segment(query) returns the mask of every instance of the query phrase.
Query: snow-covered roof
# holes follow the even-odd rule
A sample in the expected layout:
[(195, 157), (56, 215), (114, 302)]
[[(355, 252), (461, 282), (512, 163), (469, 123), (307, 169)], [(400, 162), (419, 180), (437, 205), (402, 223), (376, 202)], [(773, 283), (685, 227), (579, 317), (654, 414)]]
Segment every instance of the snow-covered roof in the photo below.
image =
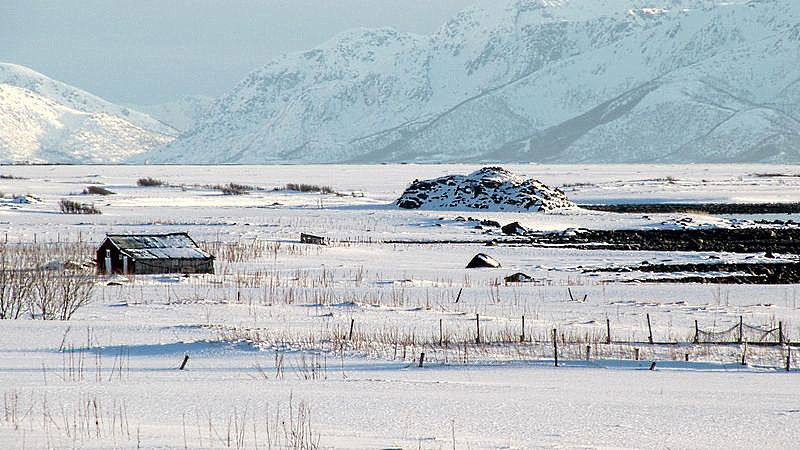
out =
[(123, 253), (135, 259), (207, 259), (213, 256), (199, 248), (187, 233), (170, 233), (168, 234), (142, 234), (120, 235), (107, 235), (108, 240)]

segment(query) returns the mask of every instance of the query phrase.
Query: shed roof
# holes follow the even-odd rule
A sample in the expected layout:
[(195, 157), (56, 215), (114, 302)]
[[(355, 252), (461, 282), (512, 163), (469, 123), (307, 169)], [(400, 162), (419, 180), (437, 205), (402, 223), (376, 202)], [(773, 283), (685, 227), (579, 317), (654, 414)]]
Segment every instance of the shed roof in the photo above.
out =
[(107, 239), (123, 253), (135, 259), (204, 259), (213, 258), (210, 254), (199, 248), (187, 233), (169, 233), (167, 234), (143, 234), (107, 235)]

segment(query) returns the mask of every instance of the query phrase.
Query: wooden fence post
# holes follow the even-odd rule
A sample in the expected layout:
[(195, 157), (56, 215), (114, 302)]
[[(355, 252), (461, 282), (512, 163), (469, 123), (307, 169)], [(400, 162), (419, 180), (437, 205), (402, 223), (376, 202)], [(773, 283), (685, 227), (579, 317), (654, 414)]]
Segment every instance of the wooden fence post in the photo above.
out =
[(479, 344), (480, 344), (481, 340), (480, 329), (480, 324), (479, 315), (480, 314), (476, 313), (476, 343)]
[(443, 325), (441, 317), (439, 320), (439, 344), (440, 346), (443, 345)]
[(786, 366), (786, 370), (788, 373), (791, 369), (791, 346), (787, 346)]
[(189, 358), (189, 356), (187, 355), (185, 355), (183, 360), (179, 368), (179, 370), (184, 370)]
[(745, 341), (744, 346), (744, 347), (741, 358), (741, 364), (742, 366), (746, 366), (746, 358), (747, 348), (747, 344)]
[(612, 341), (611, 337), (610, 320), (608, 317), (606, 321), (607, 323), (607, 337), (606, 342), (607, 344), (611, 344)]
[(647, 315), (646, 313), (648, 329), (649, 335), (648, 334), (649, 343), (652, 344), (653, 344), (653, 337), (651, 323), (649, 312)]
[(634, 348), (635, 354), (635, 360), (638, 361), (639, 359), (639, 353), (640, 349), (638, 348)]
[(587, 345), (586, 348), (586, 359), (587, 361), (590, 360), (591, 345)]
[(351, 318), (348, 340), (352, 340), (353, 339), (354, 325), (354, 318)]
[(783, 344), (784, 340), (783, 331), (782, 321), (780, 322), (779, 323), (778, 331), (779, 335), (779, 344)]
[(698, 322), (699, 321), (695, 320), (695, 332), (694, 343), (699, 343), (699, 327)]
[(520, 342), (524, 342), (525, 338), (525, 317), (526, 316), (522, 315), (521, 320), (521, 329)]
[(557, 329), (554, 328), (552, 333), (554, 352), (554, 363), (555, 367), (558, 367), (558, 354), (557, 333)]
[(421, 368), (422, 368), (424, 363), (425, 353), (423, 352), (420, 353), (419, 363), (418, 367)]
[(739, 343), (741, 344), (743, 341), (743, 316), (740, 315), (739, 327), (738, 342)]

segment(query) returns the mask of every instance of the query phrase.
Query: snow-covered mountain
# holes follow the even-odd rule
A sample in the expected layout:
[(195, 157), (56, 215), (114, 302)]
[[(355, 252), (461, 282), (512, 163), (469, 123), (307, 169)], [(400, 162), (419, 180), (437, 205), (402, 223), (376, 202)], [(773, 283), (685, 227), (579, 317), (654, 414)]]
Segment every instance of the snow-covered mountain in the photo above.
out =
[(360, 29), (346, 32), (313, 50), (279, 57), (251, 74), (211, 106), (203, 119), (173, 142), (142, 157), (155, 162), (235, 162), (442, 161), (488, 160), (625, 162), (642, 161), (800, 161), (800, 3), (796, 0), (486, 0), (482, 4), (458, 14), (431, 36), (412, 35), (389, 29)]
[(71, 163), (121, 162), (171, 141), (177, 133), (175, 129), (143, 113), (111, 103), (82, 90), (51, 79), (30, 69), (12, 64), (0, 63), (0, 162)]
[(146, 105), (127, 105), (136, 110), (141, 111), (179, 131), (184, 131), (193, 127), (203, 116), (208, 108), (212, 103), (214, 98), (205, 96), (186, 96), (178, 100), (165, 103)]

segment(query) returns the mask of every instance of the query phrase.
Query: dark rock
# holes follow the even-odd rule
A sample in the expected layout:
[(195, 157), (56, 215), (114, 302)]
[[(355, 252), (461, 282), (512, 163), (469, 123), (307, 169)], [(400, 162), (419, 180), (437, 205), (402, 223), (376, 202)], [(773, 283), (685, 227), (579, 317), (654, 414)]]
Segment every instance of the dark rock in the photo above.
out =
[(505, 235), (513, 235), (522, 236), (528, 234), (529, 230), (517, 222), (512, 222), (502, 227), (501, 230)]
[(513, 274), (508, 276), (503, 279), (507, 283), (533, 282), (535, 280), (528, 275), (520, 272)]
[(466, 268), (500, 268), (501, 264), (497, 260), (490, 256), (483, 253), (479, 253), (467, 264)]

